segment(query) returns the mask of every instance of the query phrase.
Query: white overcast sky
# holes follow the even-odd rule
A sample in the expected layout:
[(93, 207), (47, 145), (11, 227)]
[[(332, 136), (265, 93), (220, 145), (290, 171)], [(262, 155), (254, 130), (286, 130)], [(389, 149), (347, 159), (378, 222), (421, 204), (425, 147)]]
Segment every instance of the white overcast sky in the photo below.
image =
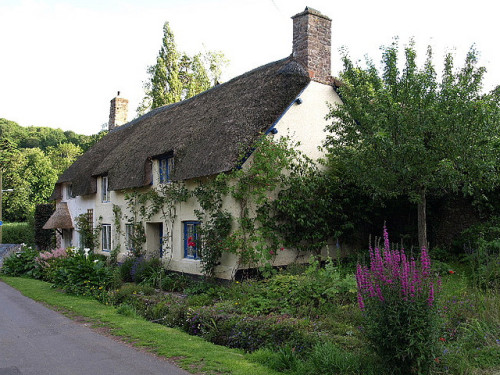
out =
[(135, 117), (135, 110), (143, 95), (142, 83), (146, 78), (146, 67), (154, 63), (161, 43), (163, 22), (169, 21), (175, 35), (178, 49), (193, 54), (204, 49), (222, 51), (230, 61), (223, 77), (224, 81), (264, 64), (286, 57), (291, 53), (292, 37), (292, 17), (309, 6), (332, 18), (332, 71), (335, 76), (342, 69), (338, 55), (339, 48), (346, 45), (353, 59), (364, 59), (365, 53), (378, 63), (380, 59), (379, 46), (390, 44), (394, 36), (399, 36), (402, 47), (413, 36), (423, 58), (426, 45), (434, 46), (436, 70), (441, 71), (445, 51), (455, 52), (455, 66), (461, 66), (471, 45), (475, 43), (480, 53), (480, 64), (488, 69), (485, 89), (489, 91), (500, 82), (500, 59), (498, 15), (494, 0), (418, 0), (112, 0), (0, 0), (0, 116), (24, 126), (48, 126), (85, 134), (97, 133), (109, 117), (109, 102), (119, 90), (129, 101), (129, 121)]

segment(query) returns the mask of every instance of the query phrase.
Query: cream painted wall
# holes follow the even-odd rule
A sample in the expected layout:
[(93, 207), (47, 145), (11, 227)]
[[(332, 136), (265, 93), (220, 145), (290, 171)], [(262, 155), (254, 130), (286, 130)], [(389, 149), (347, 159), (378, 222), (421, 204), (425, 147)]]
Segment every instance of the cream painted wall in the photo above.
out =
[(325, 128), (330, 121), (324, 120), (329, 111), (327, 103), (342, 103), (332, 86), (326, 85), (311, 81), (303, 92), (298, 96), (302, 101), (301, 105), (295, 102), (282, 117), (275, 127), (278, 131), (277, 135), (282, 136), (288, 136), (294, 141), (300, 141), (299, 149), (308, 156), (315, 160), (323, 156), (322, 152), (317, 148), (322, 145), (326, 137)]
[[(87, 213), (87, 210), (92, 209), (95, 211), (95, 199), (94, 195), (70, 197), (67, 190), (68, 184), (63, 184), (62, 189), (62, 193), (63, 197), (62, 202), (66, 202), (71, 216), (73, 221), (74, 230), (72, 232), (72, 246), (76, 247), (80, 247), (80, 241), (79, 234), (76, 228), (76, 217), (82, 214)], [(63, 243), (62, 244), (63, 247), (67, 247), (71, 244)]]

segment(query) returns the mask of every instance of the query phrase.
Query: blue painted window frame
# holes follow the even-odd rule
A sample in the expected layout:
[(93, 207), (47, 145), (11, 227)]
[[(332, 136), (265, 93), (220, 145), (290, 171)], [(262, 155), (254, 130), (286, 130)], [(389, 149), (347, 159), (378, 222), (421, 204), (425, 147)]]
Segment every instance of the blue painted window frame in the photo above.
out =
[(167, 183), (171, 182), (171, 175), (173, 168), (173, 164), (174, 160), (172, 156), (166, 156), (158, 159), (159, 175), (159, 182), (160, 184)]
[[(198, 228), (201, 222), (197, 221), (183, 221), (183, 230), (184, 234), (183, 238), (184, 248), (184, 258), (189, 259), (199, 259), (199, 254), (200, 238), (198, 232)], [(188, 246), (188, 242), (189, 237), (193, 237), (191, 242), (195, 242), (195, 246)]]

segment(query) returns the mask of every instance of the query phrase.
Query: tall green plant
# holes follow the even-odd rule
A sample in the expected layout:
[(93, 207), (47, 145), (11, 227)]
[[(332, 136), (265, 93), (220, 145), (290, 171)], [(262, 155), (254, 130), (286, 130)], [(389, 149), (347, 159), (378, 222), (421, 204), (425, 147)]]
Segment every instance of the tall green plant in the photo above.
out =
[(403, 250), (391, 250), (387, 232), (384, 226), (384, 247), (381, 253), (380, 248), (370, 249), (370, 266), (363, 266), (358, 263), (356, 275), (358, 287), (358, 302), (364, 313), (364, 332), (390, 374), (428, 374), (436, 357), (438, 340), (438, 325), (435, 295), (439, 283), (431, 273), (431, 262), (426, 249), (422, 248), (419, 261), (408, 257)]

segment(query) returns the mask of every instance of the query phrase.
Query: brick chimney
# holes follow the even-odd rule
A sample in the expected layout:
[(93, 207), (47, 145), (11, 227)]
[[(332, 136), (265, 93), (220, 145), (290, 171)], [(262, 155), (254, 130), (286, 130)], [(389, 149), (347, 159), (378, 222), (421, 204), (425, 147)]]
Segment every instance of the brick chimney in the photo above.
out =
[(120, 91), (118, 91), (117, 96), (110, 101), (110, 111), (108, 125), (108, 130), (112, 130), (117, 127), (126, 123), (127, 123), (128, 111), (128, 99), (120, 97)]
[(332, 83), (331, 70), (331, 19), (312, 8), (306, 7), (304, 11), (292, 17), (293, 21), (293, 51), (292, 55), (298, 62), (302, 64), (309, 74), (310, 78), (315, 81), (326, 84)]

